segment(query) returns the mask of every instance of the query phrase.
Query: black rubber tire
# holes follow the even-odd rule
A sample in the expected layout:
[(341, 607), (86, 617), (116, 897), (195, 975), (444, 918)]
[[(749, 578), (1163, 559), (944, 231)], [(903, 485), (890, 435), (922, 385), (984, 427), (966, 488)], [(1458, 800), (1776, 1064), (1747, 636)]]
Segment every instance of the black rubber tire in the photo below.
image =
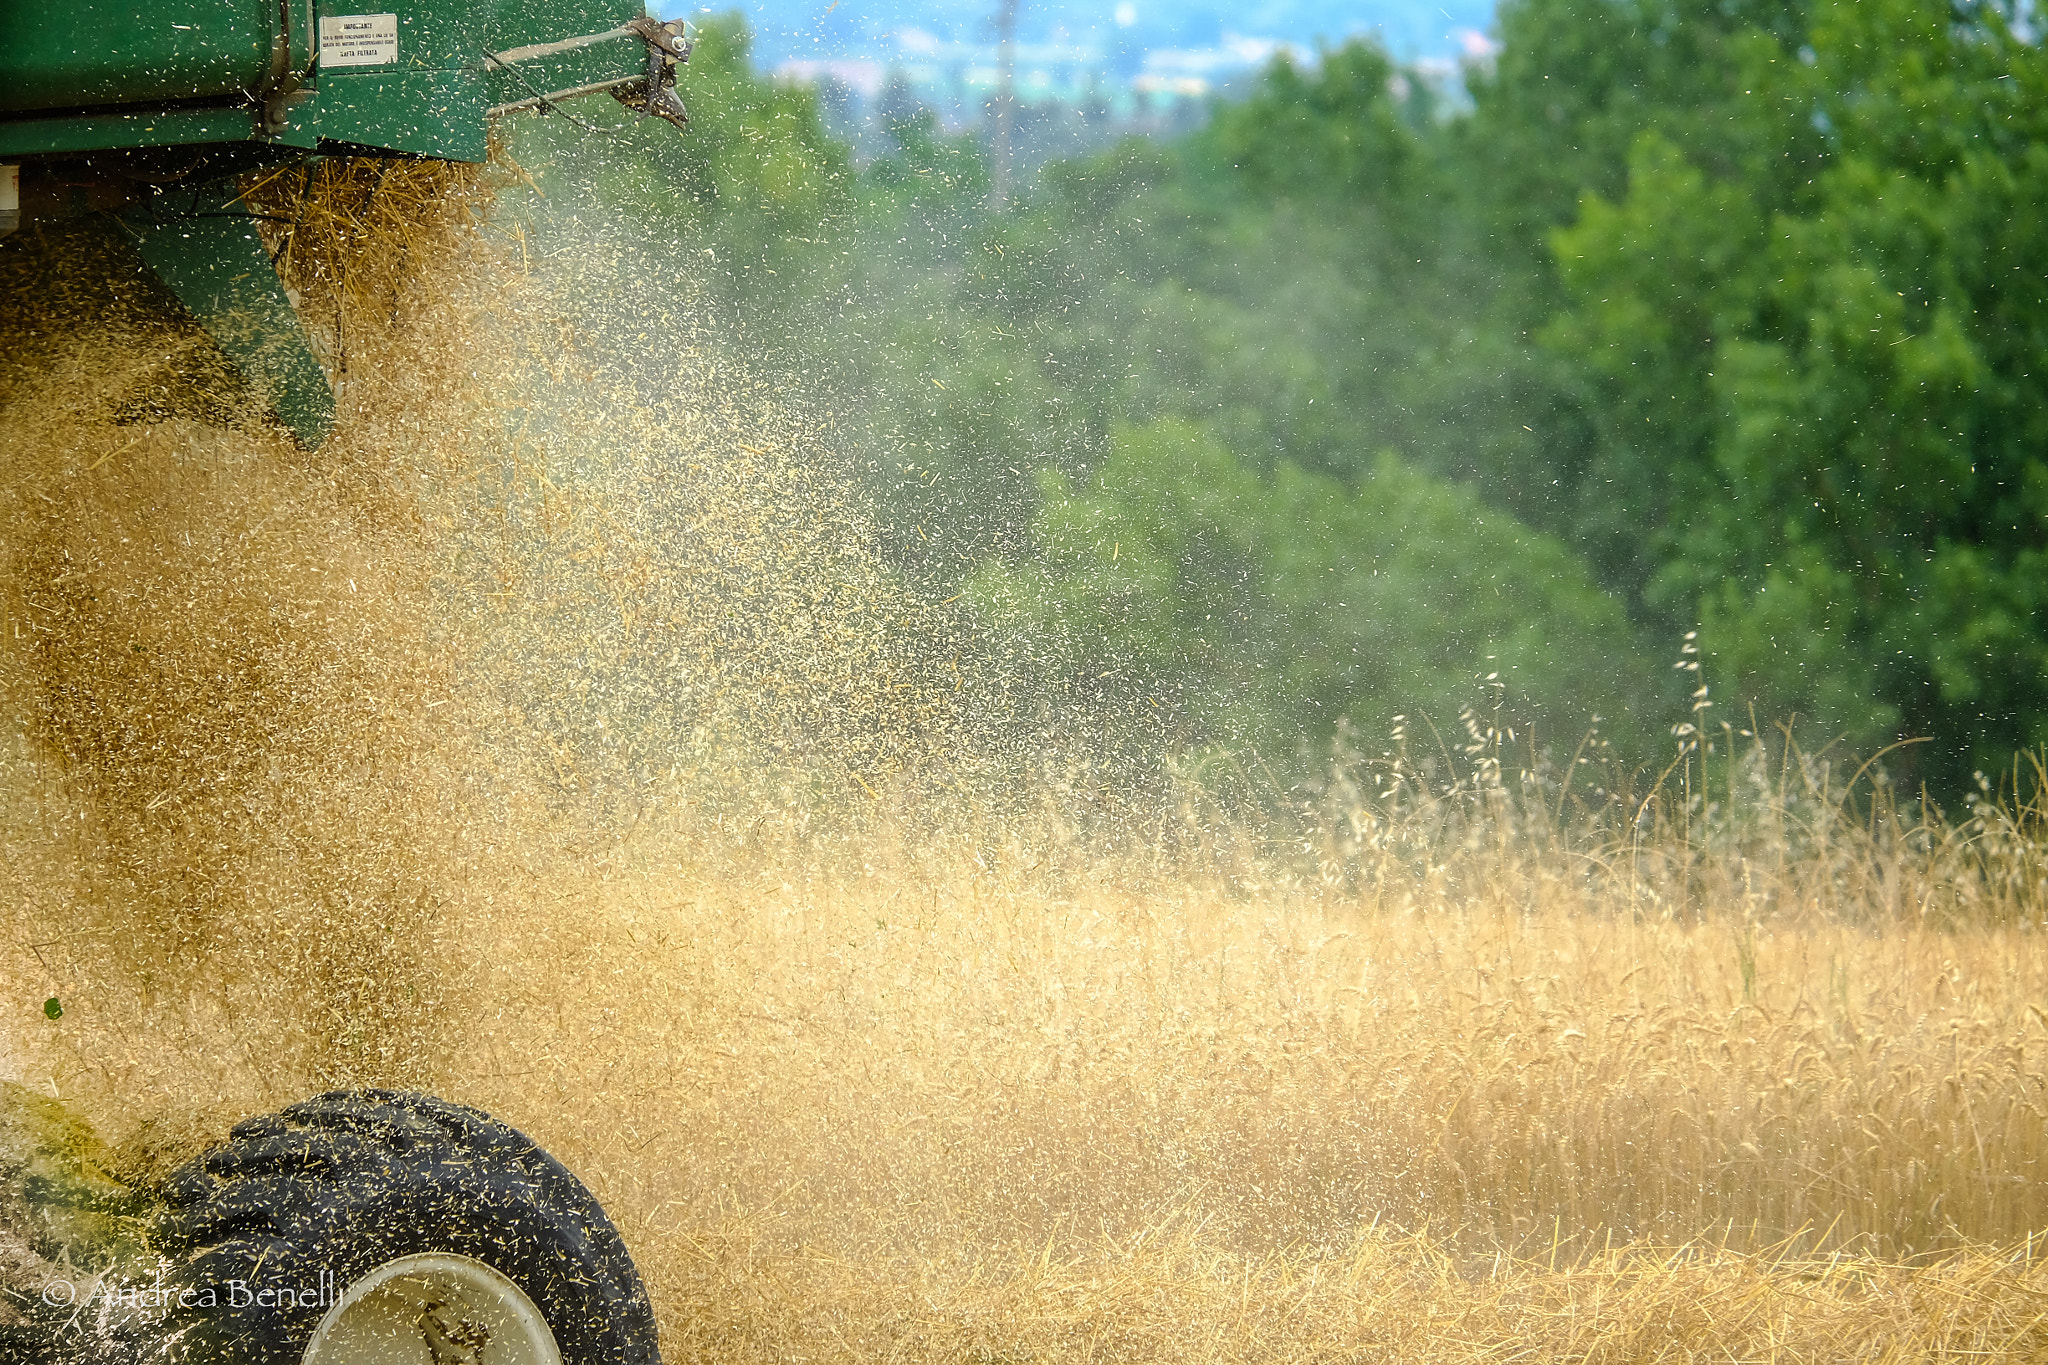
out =
[[(217, 1305), (229, 1283), (312, 1288), (326, 1281), (342, 1288), (389, 1260), (424, 1252), (454, 1252), (486, 1263), (517, 1284), (544, 1316), (567, 1365), (659, 1365), (656, 1328), (647, 1294), (620, 1236), (593, 1196), (567, 1169), (521, 1134), (472, 1108), (413, 1093), (366, 1090), (329, 1093), (234, 1127), (229, 1142), (172, 1173), (152, 1228), (151, 1245), (172, 1264), (165, 1281), (174, 1289), (212, 1287)], [(297, 1365), (324, 1311), (313, 1294), (307, 1307), (171, 1307), (140, 1355), (170, 1365)]]

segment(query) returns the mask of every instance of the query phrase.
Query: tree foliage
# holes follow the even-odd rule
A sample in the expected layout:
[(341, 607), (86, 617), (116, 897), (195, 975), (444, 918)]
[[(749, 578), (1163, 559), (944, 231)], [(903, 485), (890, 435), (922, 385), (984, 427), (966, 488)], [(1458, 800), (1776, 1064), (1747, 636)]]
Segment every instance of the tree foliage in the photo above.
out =
[(1033, 531), (1038, 553), (1018, 563), (988, 561), (969, 585), (996, 623), (1058, 656), (1070, 688), (1099, 702), (1153, 710), (1160, 729), (1196, 740), (1272, 745), (1328, 731), (1341, 716), (1385, 718), (1461, 704), (1489, 709), (1509, 695), (1508, 714), (1569, 732), (1627, 708), (1639, 669), (1613, 668), (1634, 654), (1632, 633), (1617, 601), (1597, 588), (1567, 547), (1484, 505), (1470, 489), (1418, 474), (1384, 451), (1353, 485), (1282, 462), (1261, 474), (1196, 425), (1170, 418), (1115, 433), (1110, 457), (1083, 482), (1048, 471)]
[(1493, 671), (1549, 733), (1601, 713), (1631, 715), (1646, 759), (1658, 710), (1680, 718), (1695, 680), (1642, 662), (1695, 627), (1720, 715), (1804, 716), (1867, 751), (1904, 734), (1931, 735), (1920, 772), (1946, 782), (2048, 738), (2048, 416), (2040, 374), (2048, 345), (2048, 60), (2013, 6), (1963, 0), (1506, 0), (1496, 65), (1467, 70), (1462, 104), (1364, 42), (1275, 63), (1196, 132), (1049, 164), (1023, 199), (994, 207), (978, 142), (892, 103), (889, 154), (856, 169), (807, 94), (751, 75), (737, 21), (709, 24), (685, 88), (699, 123), (688, 140), (630, 134), (625, 151), (558, 130), (543, 160), (653, 262), (701, 272), (762, 363), (782, 367), (838, 417), (904, 576), (934, 591), (965, 592), (1056, 670), (1078, 705), (1156, 707), (1161, 728), (1190, 743), (1232, 738), (1273, 752), (1349, 717), (1369, 727), (1397, 711), (1449, 714)]
[(1595, 374), (1618, 441), (1640, 442), (1639, 461), (1668, 460), (1666, 517), (1647, 593), (1674, 612), (1696, 610), (1726, 681), (1771, 714), (1806, 713), (1871, 745), (1903, 730), (1942, 737), (1962, 756), (1992, 767), (2014, 746), (2048, 742), (2048, 642), (2042, 571), (2048, 536), (2048, 409), (2037, 373), (2047, 358), (2048, 107), (2038, 98), (2048, 69), (2037, 44), (2016, 37), (2000, 11), (1890, 0), (1814, 5), (1797, 59), (1746, 55), (1743, 82), (1768, 125), (1793, 108), (1824, 135), (1809, 178), (1793, 183), (1645, 129), (1633, 143), (1625, 188), (1611, 199), (1588, 194), (1576, 222), (1552, 235), (1567, 300), (1544, 336)]

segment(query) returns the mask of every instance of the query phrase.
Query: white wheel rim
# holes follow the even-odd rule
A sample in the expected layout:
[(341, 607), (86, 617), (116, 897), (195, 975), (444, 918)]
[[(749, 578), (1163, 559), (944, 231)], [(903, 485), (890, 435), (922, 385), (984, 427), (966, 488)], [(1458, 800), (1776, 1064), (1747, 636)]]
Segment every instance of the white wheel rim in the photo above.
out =
[(451, 1253), (426, 1253), (402, 1257), (381, 1265), (348, 1285), (322, 1317), (302, 1357), (303, 1365), (562, 1365), (561, 1353), (548, 1326), (531, 1300), (508, 1278), (482, 1261)]

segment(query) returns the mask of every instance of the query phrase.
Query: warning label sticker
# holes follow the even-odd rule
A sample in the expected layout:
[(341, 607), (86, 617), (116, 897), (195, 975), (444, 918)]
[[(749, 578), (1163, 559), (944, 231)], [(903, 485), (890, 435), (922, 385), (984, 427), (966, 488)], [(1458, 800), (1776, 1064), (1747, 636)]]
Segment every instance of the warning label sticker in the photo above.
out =
[(389, 64), (398, 59), (398, 30), (396, 14), (372, 14), (364, 15), (324, 16), (320, 19), (320, 62), (323, 67), (347, 67)]

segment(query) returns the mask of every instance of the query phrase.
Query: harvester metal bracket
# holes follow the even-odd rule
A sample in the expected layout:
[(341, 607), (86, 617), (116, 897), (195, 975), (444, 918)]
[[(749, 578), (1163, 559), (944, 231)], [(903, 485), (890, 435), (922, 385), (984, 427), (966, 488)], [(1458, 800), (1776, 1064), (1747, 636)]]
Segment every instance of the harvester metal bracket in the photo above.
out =
[(624, 26), (647, 44), (646, 72), (642, 80), (613, 89), (614, 98), (643, 115), (659, 117), (680, 129), (688, 128), (688, 114), (675, 90), (678, 65), (688, 62), (693, 45), (680, 19), (664, 24), (648, 18), (639, 18)]
[(202, 191), (160, 196), (117, 217), (140, 256), (186, 308), (304, 447), (316, 450), (333, 427), (335, 411), (332, 391), (255, 226), (255, 215), (241, 207), (231, 181)]
[[(283, 134), (289, 125), (291, 106), (306, 99), (306, 87), (317, 65), (317, 35), (312, 4), (306, 4), (302, 16), (295, 14), (289, 0), (279, 0), (279, 16), (282, 22), (274, 37), (270, 79), (259, 89), (251, 92), (259, 111), (258, 124), (262, 137), (274, 138)], [(303, 17), (304, 27), (299, 36), (307, 55), (303, 67), (295, 67), (293, 59), (293, 20)]]

